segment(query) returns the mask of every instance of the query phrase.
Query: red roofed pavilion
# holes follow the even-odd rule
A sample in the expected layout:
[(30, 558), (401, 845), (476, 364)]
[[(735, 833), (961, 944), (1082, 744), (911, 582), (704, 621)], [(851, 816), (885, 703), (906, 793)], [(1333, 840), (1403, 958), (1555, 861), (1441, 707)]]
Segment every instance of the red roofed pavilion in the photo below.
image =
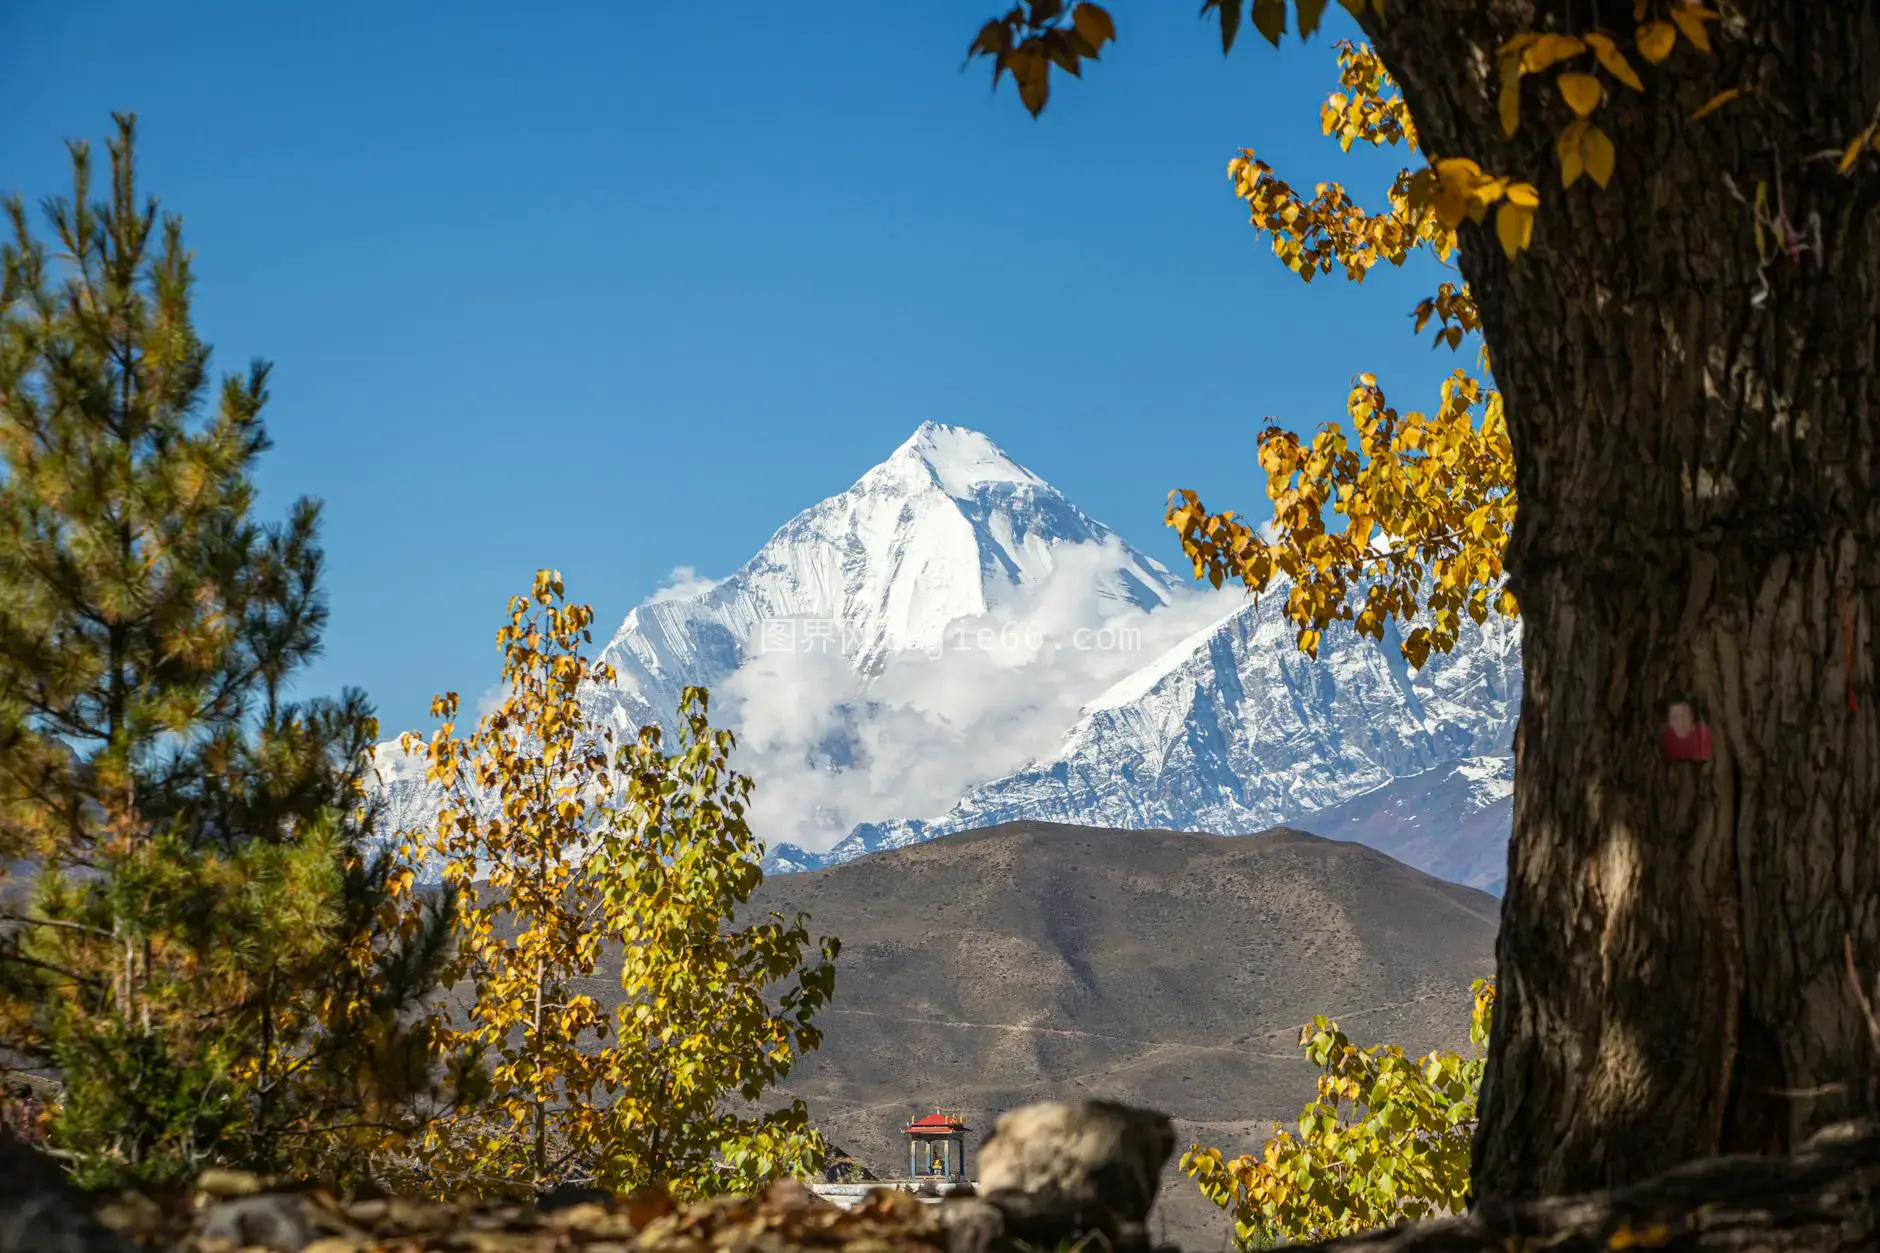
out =
[(941, 1177), (951, 1182), (965, 1179), (965, 1137), (970, 1130), (959, 1117), (937, 1111), (911, 1121), (903, 1130), (909, 1138), (910, 1178)]

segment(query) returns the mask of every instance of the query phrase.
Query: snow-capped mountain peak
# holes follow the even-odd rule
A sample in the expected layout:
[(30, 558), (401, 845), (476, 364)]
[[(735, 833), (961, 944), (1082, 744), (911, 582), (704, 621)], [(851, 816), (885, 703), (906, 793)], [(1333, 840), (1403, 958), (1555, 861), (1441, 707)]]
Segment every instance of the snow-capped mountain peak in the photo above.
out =
[(981, 488), (998, 484), (1011, 484), (1050, 489), (1048, 484), (1028, 469), (1014, 461), (985, 435), (964, 427), (926, 421), (881, 464), (864, 476), (862, 482), (888, 480), (911, 472), (924, 477), (955, 500), (973, 500)]
[(876, 671), (891, 652), (935, 649), (951, 624), (987, 614), (1049, 578), (1073, 549), (1097, 567), (1092, 576), (1109, 599), (1147, 609), (1166, 603), (1176, 584), (1163, 566), (1143, 556), (976, 430), (929, 421), (844, 491), (802, 511), (777, 531), (740, 570), (692, 595), (660, 597), (630, 612), (602, 655), (618, 675), (616, 689), (597, 701), (597, 710), (623, 730), (670, 718), (684, 685), (713, 686), (763, 651), (815, 651), (840, 655), (859, 673)]
[[(897, 653), (929, 653), (947, 643), (948, 628), (1019, 605), (1060, 575), (1103, 608), (1144, 612), (1168, 603), (1181, 587), (1163, 566), (1139, 553), (983, 434), (966, 427), (928, 421), (846, 489), (803, 510), (777, 530), (742, 567), (722, 579), (701, 579), (688, 570), (683, 586), (663, 589), (629, 612), (597, 659), (611, 665), (616, 679), (585, 694), (588, 716), (628, 740), (649, 722), (671, 728), (683, 688), (695, 685), (714, 690), (771, 654), (814, 654), (833, 659), (864, 685)], [(423, 773), (401, 768), (395, 744), (379, 751), (388, 788), (418, 796)]]

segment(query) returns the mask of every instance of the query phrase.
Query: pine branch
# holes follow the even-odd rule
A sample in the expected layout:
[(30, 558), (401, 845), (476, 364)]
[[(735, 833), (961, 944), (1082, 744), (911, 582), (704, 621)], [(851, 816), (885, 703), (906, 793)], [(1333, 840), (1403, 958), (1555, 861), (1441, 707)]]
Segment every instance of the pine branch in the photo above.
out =
[(106, 986), (102, 981), (82, 975), (51, 963), (24, 956), (16, 951), (0, 951), (0, 962), (11, 962), (62, 976), (80, 985), (98, 990), (104, 990)]
[(67, 920), (32, 917), (10, 914), (0, 914), (0, 922), (6, 922), (68, 929), (109, 939), (114, 938), (113, 933), (106, 929)]

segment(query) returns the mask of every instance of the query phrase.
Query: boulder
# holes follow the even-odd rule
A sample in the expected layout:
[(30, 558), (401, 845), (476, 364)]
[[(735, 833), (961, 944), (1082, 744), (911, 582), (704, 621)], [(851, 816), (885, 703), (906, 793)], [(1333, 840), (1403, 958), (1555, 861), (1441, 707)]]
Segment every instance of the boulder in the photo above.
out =
[(0, 1128), (0, 1253), (129, 1253), (130, 1244), (95, 1220), (91, 1199), (69, 1184), (56, 1162), (30, 1145), (20, 1142), (6, 1128)]
[(1106, 1101), (1092, 1100), (1073, 1103), (1041, 1102), (1003, 1113), (978, 1153), (979, 1187), (986, 1193), (1009, 1191), (1056, 1198), (1068, 1206), (1099, 1205), (1126, 1221), (1145, 1222), (1157, 1193), (1161, 1173), (1173, 1152), (1175, 1139), (1171, 1121), (1165, 1114)]
[(1026, 1246), (1049, 1248), (1100, 1235), (1116, 1253), (1149, 1249), (1147, 1222), (1162, 1172), (1174, 1150), (1174, 1131), (1166, 1114), (1105, 1101), (1041, 1102), (1003, 1113), (978, 1153), (979, 1198), (945, 1203), (956, 1211), (946, 1216), (951, 1253), (974, 1253)]

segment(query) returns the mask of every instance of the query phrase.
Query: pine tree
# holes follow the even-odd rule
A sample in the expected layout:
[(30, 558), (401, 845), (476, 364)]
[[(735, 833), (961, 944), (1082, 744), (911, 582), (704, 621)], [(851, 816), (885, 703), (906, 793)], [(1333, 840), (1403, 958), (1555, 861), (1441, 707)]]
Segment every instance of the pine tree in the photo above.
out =
[(29, 895), (13, 890), (0, 966), (3, 1042), (58, 1067), (64, 1088), (51, 1133), (91, 1183), (178, 1179), (212, 1162), (347, 1175), (409, 1130), (434, 1093), (436, 1020), (422, 1010), (449, 944), (451, 901), (415, 899), (410, 866), (365, 850), (375, 816), (362, 802), (375, 721), (362, 694), (291, 702), (287, 684), (317, 649), (325, 618), (315, 502), (298, 500), (280, 525), (255, 521), (253, 466), (265, 448), (266, 363), (222, 380), (217, 404), (206, 416), (210, 353), (191, 325), (192, 270), (178, 218), (137, 199), (133, 117), (117, 116), (108, 195), (93, 202), (89, 146), (73, 143), (74, 196), (44, 205), (64, 272), (55, 269), (16, 195), (6, 204), (14, 238), (0, 253), (0, 854), (36, 873)]

